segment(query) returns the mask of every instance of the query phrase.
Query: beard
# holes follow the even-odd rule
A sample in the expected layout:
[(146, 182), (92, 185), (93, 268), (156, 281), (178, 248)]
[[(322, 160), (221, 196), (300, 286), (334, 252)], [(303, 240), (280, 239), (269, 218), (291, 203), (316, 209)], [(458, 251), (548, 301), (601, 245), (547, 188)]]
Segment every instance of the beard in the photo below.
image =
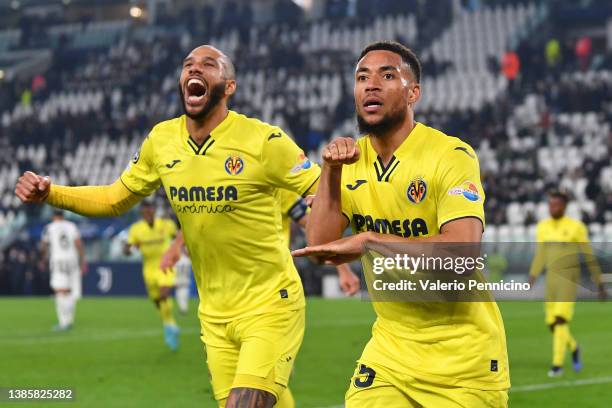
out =
[(407, 114), (405, 109), (399, 109), (385, 114), (379, 122), (371, 124), (367, 122), (364, 118), (357, 113), (357, 122), (358, 128), (361, 134), (367, 134), (374, 137), (381, 136), (387, 133), (405, 120)]
[(190, 113), (188, 112), (182, 87), (181, 87), (179, 83), (179, 96), (184, 113), (190, 118), (194, 120), (200, 120), (206, 118), (209, 113), (219, 104), (225, 95), (225, 82), (219, 82), (211, 87), (208, 92), (208, 99), (199, 111), (195, 113)]

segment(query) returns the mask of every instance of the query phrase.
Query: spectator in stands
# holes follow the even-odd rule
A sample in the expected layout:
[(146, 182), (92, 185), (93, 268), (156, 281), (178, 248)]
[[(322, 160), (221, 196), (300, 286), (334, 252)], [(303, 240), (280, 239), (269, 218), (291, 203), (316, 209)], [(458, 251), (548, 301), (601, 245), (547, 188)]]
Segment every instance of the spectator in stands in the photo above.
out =
[(550, 72), (554, 73), (558, 73), (558, 67), (561, 61), (561, 46), (559, 40), (555, 38), (551, 38), (546, 44), (545, 50), (546, 60), (547, 66)]
[(591, 39), (587, 36), (583, 36), (577, 40), (575, 47), (575, 53), (578, 63), (578, 65), (581, 71), (586, 71), (588, 68), (590, 63), (592, 48), (592, 44)]
[(501, 68), (504, 75), (509, 82), (509, 89), (514, 92), (514, 91), (518, 91), (516, 83), (519, 76), (520, 70), (520, 61), (519, 57), (517, 53), (513, 51), (509, 51), (504, 54), (502, 59)]

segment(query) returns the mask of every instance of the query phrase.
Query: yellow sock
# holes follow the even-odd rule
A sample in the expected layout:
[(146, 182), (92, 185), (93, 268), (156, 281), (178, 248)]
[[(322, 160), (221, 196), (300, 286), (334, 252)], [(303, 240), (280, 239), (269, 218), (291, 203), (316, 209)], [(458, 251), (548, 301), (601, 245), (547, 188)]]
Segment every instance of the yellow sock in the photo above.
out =
[(292, 394), (289, 388), (286, 388), (284, 392), (280, 395), (279, 400), (274, 406), (276, 408), (295, 408), (295, 402), (293, 398)]
[(173, 306), (171, 298), (166, 298), (159, 301), (159, 309), (163, 324), (166, 325), (176, 325), (176, 323), (172, 312)]
[(568, 344), (570, 335), (569, 333), (569, 329), (567, 324), (557, 324), (554, 329), (553, 338), (553, 366), (557, 366), (559, 367), (563, 366), (564, 359), (565, 357), (566, 347)]
[(568, 326), (567, 332), (568, 330), (568, 346), (571, 352), (572, 352), (576, 351), (577, 347), (577, 343), (576, 341), (571, 334), (571, 333)]

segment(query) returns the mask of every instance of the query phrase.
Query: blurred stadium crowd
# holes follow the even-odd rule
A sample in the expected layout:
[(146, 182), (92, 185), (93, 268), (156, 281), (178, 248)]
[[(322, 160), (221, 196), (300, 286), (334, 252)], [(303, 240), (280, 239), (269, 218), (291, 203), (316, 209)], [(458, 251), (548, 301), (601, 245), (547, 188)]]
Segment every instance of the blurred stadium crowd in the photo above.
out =
[(547, 215), (545, 191), (560, 186), (573, 193), (568, 213), (588, 223), (594, 240), (612, 240), (612, 166), (609, 158), (612, 145), (612, 19), (607, 2), (503, 1), (412, 0), (408, 1), (322, 0), (316, 18), (296, 4), (311, 3), (277, 0), (273, 4), (265, 22), (255, 21), (252, 2), (226, 1), (219, 4), (188, 2), (182, 7), (172, 7), (170, 2), (158, 1), (155, 16), (150, 9), (147, 22), (136, 11), (122, 19), (106, 20), (86, 16), (74, 21), (61, 12), (44, 16), (22, 13), (10, 28), (0, 30), (0, 247), (2, 251), (0, 288), (25, 287), (10, 276), (17, 263), (31, 282), (28, 290), (37, 291), (34, 277), (40, 270), (27, 228), (41, 217), (40, 208), (21, 207), (13, 192), (15, 180), (26, 169), (50, 175), (55, 182), (65, 184), (96, 184), (112, 182), (121, 172), (153, 124), (181, 113), (177, 89), (178, 72), (184, 55), (196, 45), (210, 42), (234, 58), (238, 74), (238, 91), (232, 102), (235, 110), (281, 126), (317, 161), (323, 144), (337, 135), (357, 135), (352, 96), (353, 70), (357, 53), (365, 44), (378, 39), (396, 39), (414, 49), (423, 61), (422, 100), (416, 105), (417, 120), (464, 139), (478, 151), (486, 195), (487, 241), (532, 241), (536, 221)]

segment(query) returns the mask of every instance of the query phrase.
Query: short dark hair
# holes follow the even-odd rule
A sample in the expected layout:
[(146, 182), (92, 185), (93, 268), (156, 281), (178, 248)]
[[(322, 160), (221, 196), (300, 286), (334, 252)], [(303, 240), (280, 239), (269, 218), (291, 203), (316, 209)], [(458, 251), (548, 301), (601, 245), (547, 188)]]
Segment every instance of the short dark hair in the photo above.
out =
[(412, 50), (400, 43), (395, 41), (377, 41), (366, 46), (361, 52), (358, 61), (362, 59), (366, 54), (372, 51), (381, 50), (393, 52), (401, 57), (402, 61), (408, 65), (415, 78), (416, 82), (420, 84), (421, 74), (421, 64), (416, 54)]
[(561, 189), (554, 189), (549, 192), (549, 197), (552, 198), (558, 198), (562, 200), (567, 204), (568, 203), (570, 199), (569, 195), (565, 190)]

